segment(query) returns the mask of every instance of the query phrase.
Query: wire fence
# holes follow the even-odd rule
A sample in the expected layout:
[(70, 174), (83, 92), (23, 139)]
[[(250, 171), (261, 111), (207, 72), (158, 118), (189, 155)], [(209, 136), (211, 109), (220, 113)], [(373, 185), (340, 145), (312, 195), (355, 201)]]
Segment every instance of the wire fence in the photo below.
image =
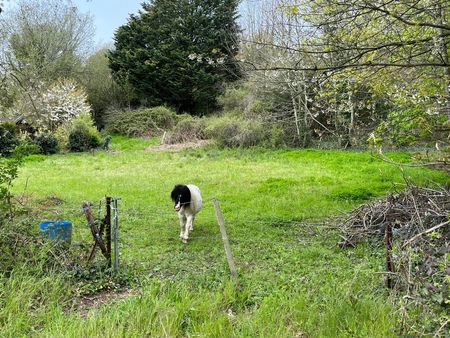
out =
[[(215, 213), (213, 199), (205, 199), (203, 209), (195, 220), (194, 229), (187, 244), (182, 244), (179, 235), (180, 228), (178, 216), (171, 203), (152, 204), (148, 203), (135, 203), (125, 200), (113, 200), (110, 206), (113, 229), (117, 226), (118, 232), (113, 232), (109, 246), (109, 258), (103, 251), (93, 256), (99, 263), (106, 258), (113, 271), (128, 271), (158, 278), (166, 278), (176, 280), (204, 273), (206, 279), (230, 274), (236, 284), (249, 273), (264, 274), (264, 270), (271, 274), (288, 273), (292, 275), (304, 275), (306, 271), (316, 271), (313, 261), (317, 259), (322, 262), (319, 270), (326, 274), (357, 268), (351, 260), (338, 262), (328, 256), (337, 248), (341, 228), (330, 221), (314, 222), (261, 215), (255, 216), (252, 209), (244, 208), (236, 210), (236, 203), (225, 201), (221, 202), (228, 236), (228, 252)], [(81, 206), (64, 202), (49, 206), (45, 215), (61, 220), (61, 216), (73, 222), (73, 246), (88, 268), (92, 254), (95, 250), (96, 243)], [(104, 197), (91, 205), (92, 213), (99, 225), (104, 219), (107, 208)], [(356, 273), (371, 273), (386, 274), (381, 265), (370, 267), (365, 264)], [(237, 262), (233, 271), (234, 258)], [(308, 263), (302, 265), (304, 258)], [(230, 271), (226, 269), (227, 260)]]

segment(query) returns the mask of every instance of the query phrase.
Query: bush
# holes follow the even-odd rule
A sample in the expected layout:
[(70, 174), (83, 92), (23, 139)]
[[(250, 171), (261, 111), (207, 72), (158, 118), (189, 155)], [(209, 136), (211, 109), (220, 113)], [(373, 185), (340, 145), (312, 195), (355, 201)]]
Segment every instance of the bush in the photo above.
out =
[(189, 115), (183, 115), (175, 127), (167, 136), (164, 141), (164, 143), (170, 144), (187, 142), (206, 139), (207, 137), (205, 129), (206, 127), (206, 123), (204, 119), (193, 117)]
[(434, 144), (436, 141), (445, 139), (449, 135), (445, 131), (444, 123), (449, 120), (446, 116), (437, 114), (428, 113), (419, 109), (409, 109), (407, 110), (392, 112), (388, 115), (387, 119), (379, 125), (371, 137), (370, 142), (374, 145), (385, 143), (395, 146), (408, 146), (432, 142)]
[(116, 133), (128, 136), (137, 137), (150, 137), (162, 134), (162, 131), (172, 129), (178, 121), (178, 117), (174, 111), (164, 106), (159, 106), (157, 107), (140, 109), (136, 110), (114, 111), (107, 114), (106, 123), (106, 130), (110, 133)]
[(59, 149), (59, 145), (58, 140), (53, 134), (44, 133), (37, 136), (35, 140), (36, 144), (40, 147), (40, 152), (45, 155), (57, 153)]
[(248, 89), (243, 86), (231, 86), (226, 89), (224, 93), (218, 97), (218, 103), (221, 107), (224, 112), (229, 113), (233, 113), (242, 114), (248, 107), (251, 103), (252, 97)]
[(76, 152), (81, 152), (90, 150), (95, 148), (100, 145), (100, 139), (99, 134), (97, 130), (94, 125), (93, 121), (89, 114), (83, 114), (79, 116), (79, 117), (72, 121), (69, 130), (68, 140), (67, 147), (69, 151)]
[(9, 156), (13, 151), (18, 144), (19, 146), (19, 135), (17, 126), (13, 123), (4, 123), (0, 124), (0, 156)]
[(255, 146), (270, 147), (278, 146), (282, 144), (283, 131), (276, 126), (268, 127), (260, 121), (250, 120), (245, 120), (228, 116), (212, 119), (211, 119), (206, 131), (208, 136), (216, 140), (219, 145), (230, 147), (251, 147)]
[[(21, 163), (20, 158), (13, 158), (11, 159), (0, 159), (0, 225), (7, 217), (12, 209), (11, 199), (12, 195), (10, 189), (14, 180), (17, 176), (19, 167)], [(0, 229), (2, 229), (1, 225)]]
[(100, 145), (100, 141), (99, 136), (92, 133), (85, 126), (79, 125), (74, 128), (71, 132), (69, 136), (69, 140), (68, 149), (73, 152), (82, 152), (90, 150), (95, 148)]
[(13, 154), (20, 157), (23, 156), (27, 156), (31, 155), (40, 154), (41, 150), (40, 146), (35, 143), (35, 142), (28, 138), (22, 139), (19, 145), (15, 147)]

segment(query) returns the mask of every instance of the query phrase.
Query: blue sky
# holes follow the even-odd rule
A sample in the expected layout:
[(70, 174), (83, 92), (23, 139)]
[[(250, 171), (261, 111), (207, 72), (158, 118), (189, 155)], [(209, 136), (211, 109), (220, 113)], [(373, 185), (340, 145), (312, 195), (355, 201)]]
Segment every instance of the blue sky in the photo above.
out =
[[(90, 13), (93, 18), (96, 31), (95, 41), (98, 45), (102, 45), (112, 43), (115, 30), (120, 26), (126, 23), (130, 13), (136, 13), (142, 8), (141, 4), (146, 0), (72, 0), (75, 5), (84, 13)], [(253, 1), (246, 1), (251, 3)]]
[[(72, 0), (82, 13), (89, 13), (93, 18), (95, 29), (95, 34), (94, 41), (97, 46), (107, 45), (112, 43), (115, 30), (120, 26), (126, 23), (129, 15), (133, 13), (136, 14), (142, 8), (141, 4), (146, 0)], [(13, 7), (17, 3), (16, 0), (5, 0), (4, 5), (6, 10)]]
[(120, 26), (126, 23), (130, 13), (137, 13), (141, 6), (142, 0), (72, 0), (75, 5), (84, 13), (90, 13), (93, 18), (96, 31), (95, 40), (97, 44), (102, 45), (112, 42), (115, 30)]

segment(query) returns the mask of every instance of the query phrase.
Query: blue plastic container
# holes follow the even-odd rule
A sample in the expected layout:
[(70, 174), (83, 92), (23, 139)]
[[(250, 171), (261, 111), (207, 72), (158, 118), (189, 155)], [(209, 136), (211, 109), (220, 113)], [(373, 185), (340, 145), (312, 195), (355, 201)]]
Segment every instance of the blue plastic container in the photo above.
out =
[(71, 243), (72, 233), (72, 223), (69, 221), (49, 221), (40, 223), (39, 227), (42, 237), (50, 239), (56, 241), (61, 242), (65, 242), (69, 244)]

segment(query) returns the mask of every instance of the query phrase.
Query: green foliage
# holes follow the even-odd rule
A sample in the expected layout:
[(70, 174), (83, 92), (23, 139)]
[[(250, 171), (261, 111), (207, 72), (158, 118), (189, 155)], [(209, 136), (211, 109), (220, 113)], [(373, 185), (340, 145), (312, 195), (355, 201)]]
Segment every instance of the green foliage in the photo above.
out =
[(203, 114), (211, 112), (216, 106), (216, 98), (221, 90), (221, 83), (238, 78), (240, 71), (234, 58), (238, 51), (238, 28), (236, 22), (238, 0), (213, 0), (209, 1), (197, 0), (157, 0), (150, 3), (144, 3), (140, 14), (130, 16), (127, 24), (119, 27), (115, 35), (115, 49), (109, 53), (110, 66), (114, 76), (120, 82), (127, 82), (132, 85), (142, 103), (151, 106), (166, 104), (181, 112), (188, 112), (192, 114)]
[(181, 115), (176, 125), (165, 138), (164, 142), (169, 144), (189, 142), (206, 139), (207, 138), (206, 131), (206, 124), (207, 122), (205, 118), (201, 118), (193, 117), (189, 115)]
[(12, 209), (12, 200), (11, 202), (12, 195), (11, 190), (13, 182), (17, 177), (19, 167), (21, 163), (20, 158), (16, 158), (6, 159), (0, 158), (0, 224), (4, 222), (7, 216), (10, 216)]
[(21, 140), (19, 145), (15, 147), (14, 152), (14, 156), (25, 157), (31, 155), (40, 154), (41, 152), (41, 148), (38, 144), (28, 137), (25, 138)]
[(26, 220), (19, 220), (15, 219), (0, 220), (1, 225), (2, 225), (0, 233), (0, 249), (2, 253), (2, 258), (0, 261), (0, 274), (8, 274), (24, 265), (31, 265), (27, 270), (30, 271), (35, 269), (39, 270), (45, 260), (42, 255), (46, 250), (39, 238), (37, 238), (37, 232), (38, 224), (33, 224), (32, 219)]
[(448, 119), (447, 117), (442, 115), (429, 113), (420, 109), (410, 109), (406, 110), (391, 112), (388, 116), (387, 120), (381, 123), (376, 130), (372, 141), (376, 143), (381, 142), (396, 146), (407, 146), (427, 143), (428, 142), (435, 142), (436, 140), (443, 139), (443, 137), (438, 135), (445, 132), (444, 128), (444, 124)]
[(251, 95), (248, 89), (242, 84), (234, 86), (231, 86), (226, 89), (223, 94), (218, 97), (218, 103), (222, 111), (226, 113), (234, 113), (238, 115), (242, 115), (246, 110), (250, 104), (251, 99)]
[(2, 123), (0, 126), (0, 156), (7, 156), (11, 154), (16, 146), (19, 144), (19, 140), (18, 129), (14, 123)]
[(59, 145), (57, 137), (52, 134), (48, 133), (42, 133), (37, 136), (35, 140), (36, 144), (40, 147), (41, 153), (46, 155), (51, 154), (53, 154), (57, 153), (59, 149)]
[(100, 138), (98, 130), (95, 127), (91, 118), (89, 114), (83, 114), (78, 118), (73, 121), (70, 125), (68, 136), (67, 147), (69, 151), (76, 152), (82, 152), (90, 150), (95, 148), (100, 145)]
[(209, 120), (206, 128), (206, 132), (209, 137), (217, 141), (219, 145), (227, 147), (252, 147), (256, 146), (267, 147), (275, 147), (283, 144), (281, 129), (277, 126), (268, 125), (256, 120), (247, 120), (231, 115), (225, 115), (225, 116), (213, 118)]
[(134, 110), (114, 111), (108, 114), (106, 122), (106, 130), (111, 133), (117, 133), (123, 135), (139, 137), (149, 137), (161, 134), (165, 130), (173, 129), (177, 121), (177, 116), (174, 111), (164, 106), (159, 106), (157, 107)]
[(134, 94), (128, 90), (126, 86), (119, 86), (112, 77), (111, 71), (108, 65), (107, 50), (105, 47), (97, 51), (89, 57), (84, 68), (81, 82), (85, 88), (88, 96), (88, 101), (92, 108), (94, 121), (98, 127), (104, 127), (105, 123), (105, 113), (112, 107), (120, 107), (129, 106), (132, 100), (134, 100)]
[(90, 150), (95, 148), (100, 145), (100, 140), (98, 134), (92, 133), (88, 127), (84, 125), (78, 124), (73, 127), (69, 135), (68, 149), (73, 152), (82, 152)]
[[(34, 288), (20, 279), (2, 280), (5, 286), (0, 293), (0, 301), (6, 312), (0, 311), (0, 336), (31, 336), (39, 328), (39, 335), (56, 337), (137, 336), (189, 336), (222, 337), (226, 331), (231, 336), (293, 337), (301, 333), (310, 336), (342, 336), (387, 337), (399, 327), (398, 308), (389, 301), (383, 289), (384, 252), (382, 248), (363, 246), (353, 250), (340, 250), (336, 245), (340, 234), (311, 225), (360, 205), (363, 200), (347, 199), (350, 194), (358, 194), (361, 187), (378, 196), (404, 180), (398, 170), (364, 152), (322, 151), (313, 150), (219, 149), (215, 147), (175, 152), (153, 152), (145, 149), (155, 140), (133, 139), (113, 135), (111, 146), (122, 151), (112, 155), (105, 152), (90, 154), (62, 154), (24, 163), (13, 191), (21, 192), (25, 189), (37, 201), (46, 200), (56, 192), (65, 203), (48, 209), (45, 203), (39, 203), (42, 212), (65, 217), (74, 221), (73, 245), (85, 244), (77, 257), (88, 254), (92, 244), (92, 235), (78, 209), (80, 202), (87, 199), (94, 201), (105, 194), (122, 196), (119, 206), (120, 232), (119, 238), (121, 275), (115, 279), (102, 269), (103, 258), (98, 252), (96, 261), (89, 266), (72, 264), (51, 282), (45, 277), (32, 279)], [(168, 192), (181, 178), (187, 182), (196, 182), (201, 187), (205, 202), (187, 247), (178, 241), (178, 218), (171, 208)], [(210, 196), (220, 199), (242, 287), (236, 288), (229, 281), (229, 273)], [(119, 301), (112, 301), (104, 306), (79, 308), (80, 299), (72, 296), (101, 291), (94, 297), (124, 297)], [(406, 167), (405, 174), (422, 181), (445, 182), (447, 176), (427, 170)], [(123, 294), (124, 285), (133, 285), (137, 275), (140, 287)], [(402, 153), (395, 158), (409, 160), (410, 154)], [(26, 177), (33, 177), (33, 184), (26, 184)], [(18, 291), (13, 292), (13, 282)]]

